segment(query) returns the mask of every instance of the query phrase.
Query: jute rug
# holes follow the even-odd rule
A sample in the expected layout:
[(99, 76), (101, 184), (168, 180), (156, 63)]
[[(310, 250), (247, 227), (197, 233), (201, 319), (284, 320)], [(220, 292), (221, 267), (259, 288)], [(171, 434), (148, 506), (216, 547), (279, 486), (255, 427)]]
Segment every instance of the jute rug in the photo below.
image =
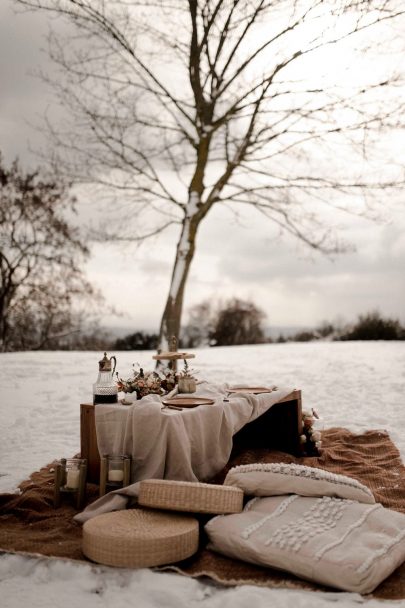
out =
[[(296, 458), (286, 453), (264, 450), (249, 450), (232, 456), (226, 468), (211, 481), (221, 484), (227, 472), (233, 466), (258, 462), (295, 462), (351, 476), (366, 484), (385, 507), (405, 513), (405, 468), (402, 464), (398, 450), (384, 431), (372, 431), (356, 436), (345, 429), (329, 429), (323, 433), (323, 452), (320, 458)], [(0, 551), (19, 552), (80, 560), (85, 559), (81, 551), (81, 528), (71, 520), (77, 511), (73, 503), (66, 499), (58, 510), (53, 508), (53, 478), (52, 465), (49, 465), (21, 484), (21, 495), (0, 494)], [(313, 590), (326, 590), (326, 588), (304, 581), (286, 573), (268, 568), (263, 568), (227, 558), (206, 549), (206, 540), (203, 536), (200, 550), (195, 556), (181, 563), (160, 569), (176, 571), (191, 577), (205, 576), (226, 585), (249, 584), (271, 587)], [(374, 591), (373, 597), (384, 599), (405, 599), (405, 564), (399, 568)], [(98, 497), (98, 486), (87, 484), (87, 505)], [(208, 518), (201, 517), (201, 524)]]

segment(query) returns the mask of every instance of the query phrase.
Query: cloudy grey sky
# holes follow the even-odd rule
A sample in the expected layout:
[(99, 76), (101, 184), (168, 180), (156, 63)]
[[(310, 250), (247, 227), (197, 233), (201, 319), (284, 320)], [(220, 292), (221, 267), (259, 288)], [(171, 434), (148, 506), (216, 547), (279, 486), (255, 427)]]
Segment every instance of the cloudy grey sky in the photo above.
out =
[[(267, 324), (271, 326), (312, 326), (326, 320), (352, 320), (359, 314), (375, 309), (405, 321), (405, 197), (402, 193), (394, 207), (387, 211), (383, 222), (379, 224), (343, 216), (335, 219), (341, 225), (345, 239), (355, 244), (358, 251), (331, 259), (308, 251), (289, 237), (281, 236), (251, 211), (237, 219), (224, 208), (214, 209), (200, 230), (197, 249), (186, 294), (186, 308), (207, 298), (230, 297), (250, 298), (267, 313)], [(40, 50), (46, 46), (44, 39), (47, 29), (45, 17), (38, 14), (14, 15), (11, 0), (0, 0), (0, 148), (8, 162), (18, 155), (23, 164), (34, 166), (38, 160), (30, 148), (37, 148), (42, 136), (30, 125), (51, 106), (52, 101), (44, 84), (30, 73), (40, 68), (50, 69), (46, 54)], [(176, 235), (174, 231), (140, 247), (95, 245), (92, 249), (92, 257), (86, 268), (89, 277), (103, 292), (107, 300), (123, 313), (120, 318), (110, 320), (111, 324), (136, 329), (157, 329), (169, 286), (171, 268), (175, 250)]]

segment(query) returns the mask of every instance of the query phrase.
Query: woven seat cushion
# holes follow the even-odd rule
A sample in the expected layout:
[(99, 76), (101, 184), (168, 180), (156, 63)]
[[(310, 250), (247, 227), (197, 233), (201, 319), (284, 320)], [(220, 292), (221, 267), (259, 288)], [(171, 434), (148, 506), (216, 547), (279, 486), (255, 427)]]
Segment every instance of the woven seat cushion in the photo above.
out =
[(150, 567), (177, 562), (193, 555), (198, 550), (199, 536), (199, 526), (197, 520), (189, 516), (143, 509), (131, 509), (123, 511), (106, 513), (91, 519), (84, 524), (82, 546), (83, 553), (91, 560), (105, 565), (124, 567)]
[(138, 500), (139, 505), (162, 509), (198, 513), (222, 514), (242, 512), (244, 492), (239, 488), (203, 483), (152, 479), (140, 482), (140, 488)]

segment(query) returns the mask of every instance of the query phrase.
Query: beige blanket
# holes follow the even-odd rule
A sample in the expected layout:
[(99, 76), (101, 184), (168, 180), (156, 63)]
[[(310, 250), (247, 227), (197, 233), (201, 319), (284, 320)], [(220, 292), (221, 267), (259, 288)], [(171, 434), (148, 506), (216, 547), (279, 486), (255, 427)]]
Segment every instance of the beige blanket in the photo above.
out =
[(131, 406), (117, 405), (97, 405), (95, 412), (97, 439), (100, 454), (128, 454), (132, 456), (132, 482), (151, 478), (190, 481), (201, 481), (210, 479), (220, 471), (228, 462), (232, 448), (232, 438), (242, 427), (260, 416), (278, 402), (292, 392), (292, 388), (280, 388), (273, 392), (256, 395), (232, 394), (227, 401), (227, 384), (217, 385), (206, 382), (200, 382), (194, 395), (214, 399), (214, 405), (204, 405), (180, 411), (171, 409), (162, 409), (162, 399), (157, 395), (149, 395)]

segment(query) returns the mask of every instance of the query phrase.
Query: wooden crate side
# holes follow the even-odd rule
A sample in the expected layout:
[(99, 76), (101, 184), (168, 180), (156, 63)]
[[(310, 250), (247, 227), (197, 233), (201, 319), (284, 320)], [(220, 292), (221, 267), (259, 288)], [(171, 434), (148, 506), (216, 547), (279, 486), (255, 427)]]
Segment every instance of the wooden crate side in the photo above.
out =
[(100, 471), (100, 455), (98, 449), (95, 424), (95, 413), (93, 404), (80, 404), (80, 431), (81, 457), (87, 459), (88, 466), (87, 473), (87, 480), (94, 483), (99, 483)]
[(246, 448), (262, 448), (279, 450), (296, 455), (300, 455), (300, 442), (299, 438), (302, 431), (302, 414), (301, 391), (295, 391), (286, 398), (274, 405), (257, 419), (244, 426), (239, 432), (234, 435), (233, 441), (234, 451), (239, 451)]

